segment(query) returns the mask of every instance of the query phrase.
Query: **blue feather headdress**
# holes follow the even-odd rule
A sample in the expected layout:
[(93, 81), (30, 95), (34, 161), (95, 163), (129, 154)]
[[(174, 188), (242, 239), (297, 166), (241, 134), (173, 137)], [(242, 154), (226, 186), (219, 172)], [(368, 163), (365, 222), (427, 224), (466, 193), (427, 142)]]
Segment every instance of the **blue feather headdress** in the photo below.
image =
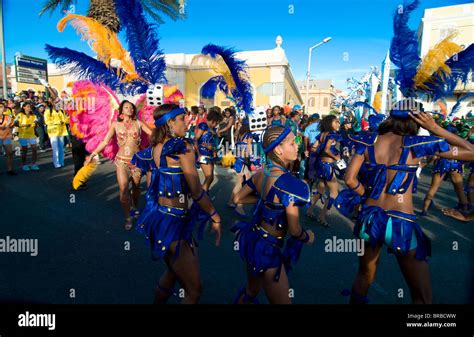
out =
[(86, 79), (98, 84), (104, 84), (115, 90), (120, 92), (125, 95), (133, 95), (145, 93), (150, 84), (161, 83), (166, 83), (166, 79), (165, 75), (166, 65), (164, 55), (158, 47), (159, 40), (154, 30), (154, 26), (147, 22), (141, 5), (139, 1), (134, 0), (120, 1), (115, 1), (116, 10), (122, 25), (125, 29), (130, 55), (140, 78), (131, 82), (125, 83), (121, 80), (124, 74), (113, 67), (109, 67), (103, 63), (83, 53), (66, 48), (57, 48), (46, 44), (46, 50), (53, 62), (63, 68), (67, 67), (70, 72), (82, 79)]
[(72, 50), (68, 48), (59, 48), (46, 44), (45, 49), (52, 61), (61, 68), (67, 68), (69, 72), (74, 74), (80, 78), (89, 80), (97, 84), (104, 84), (124, 94), (129, 94), (133, 95), (145, 92), (147, 88), (146, 84), (140, 81), (134, 81), (130, 83), (121, 82), (120, 77), (117, 73), (116, 69), (112, 67), (109, 69), (104, 63), (89, 56), (84, 53)]
[[(418, 43), (416, 33), (408, 27), (409, 14), (418, 6), (420, 0), (413, 0), (412, 2), (399, 7), (394, 17), (394, 35), (391, 42), (390, 53), (390, 59), (399, 69), (395, 80), (404, 96), (414, 98), (421, 97), (425, 97), (435, 101), (441, 98), (448, 97), (452, 95), (457, 85), (464, 84), (468, 81), (468, 74), (473, 70), (474, 60), (474, 44), (469, 45), (467, 48), (454, 55), (450, 54), (445, 62), (433, 63), (433, 58), (421, 61), (418, 52)], [(442, 54), (443, 49), (441, 42), (426, 54), (429, 55), (433, 50), (435, 54), (438, 50)], [(419, 76), (419, 83), (415, 83), (415, 77), (418, 73), (422, 74), (426, 74), (427, 69), (433, 71), (431, 75), (425, 76)], [(429, 68), (434, 66), (437, 70)]]
[(202, 86), (201, 91), (201, 96), (204, 98), (210, 98), (214, 97), (218, 89), (227, 95), (229, 94), (229, 91), (228, 86), (224, 78), (225, 77), (218, 75), (220, 76), (216, 76), (212, 77)]
[(115, 0), (116, 11), (122, 25), (125, 29), (130, 55), (133, 60), (138, 74), (151, 84), (160, 83), (166, 83), (166, 79), (165, 75), (166, 65), (164, 55), (159, 48), (159, 39), (155, 32), (155, 26), (147, 22), (140, 1), (134, 0)]
[(393, 23), (394, 31), (394, 35), (391, 42), (390, 51), (390, 60), (400, 69), (396, 77), (396, 82), (400, 85), (400, 89), (405, 97), (409, 97), (414, 96), (412, 89), (414, 83), (413, 79), (416, 74), (417, 68), (421, 60), (418, 54), (418, 43), (416, 33), (408, 27), (408, 21), (411, 12), (416, 9), (419, 3), (419, 0), (415, 0), (411, 3), (400, 6), (395, 14)]
[(203, 59), (209, 62), (216, 75), (206, 83), (207, 94), (213, 94), (218, 89), (224, 91), (226, 95), (231, 96), (236, 101), (238, 109), (243, 110), (248, 114), (251, 113), (253, 106), (253, 90), (247, 74), (247, 63), (243, 60), (237, 59), (235, 52), (232, 48), (227, 48), (208, 43), (201, 51), (201, 55), (197, 55), (193, 61)]

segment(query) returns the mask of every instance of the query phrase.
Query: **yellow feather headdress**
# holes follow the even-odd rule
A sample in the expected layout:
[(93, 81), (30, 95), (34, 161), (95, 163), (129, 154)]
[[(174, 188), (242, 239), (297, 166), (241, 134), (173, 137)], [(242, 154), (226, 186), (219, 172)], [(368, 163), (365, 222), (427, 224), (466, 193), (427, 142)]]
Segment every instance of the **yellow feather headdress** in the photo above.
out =
[(449, 66), (444, 63), (454, 55), (460, 52), (463, 48), (454, 42), (452, 41), (458, 33), (452, 33), (432, 48), (428, 52), (424, 57), (418, 68), (417, 72), (414, 78), (414, 89), (428, 90), (428, 86), (426, 84), (431, 77), (435, 74), (438, 74), (442, 79), (451, 74), (451, 70)]
[(129, 82), (138, 79), (139, 76), (136, 72), (133, 62), (128, 53), (121, 44), (116, 33), (114, 33), (94, 19), (84, 16), (73, 14), (69, 14), (60, 20), (57, 25), (58, 31), (62, 32), (67, 24), (70, 23), (83, 40), (87, 40), (90, 47), (97, 55), (98, 60), (110, 67), (112, 59), (120, 61), (120, 65), (116, 68), (119, 70), (122, 69), (126, 74), (123, 79), (124, 81)]

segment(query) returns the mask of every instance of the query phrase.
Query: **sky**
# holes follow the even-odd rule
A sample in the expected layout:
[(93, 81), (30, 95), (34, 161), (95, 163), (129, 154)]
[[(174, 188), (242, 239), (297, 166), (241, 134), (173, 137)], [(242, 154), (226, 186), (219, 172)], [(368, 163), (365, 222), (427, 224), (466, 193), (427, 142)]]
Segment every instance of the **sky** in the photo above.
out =
[[(166, 23), (156, 28), (160, 39), (160, 48), (166, 53), (199, 53), (202, 47), (209, 43), (233, 47), (238, 51), (262, 50), (275, 48), (275, 39), (279, 34), (283, 39), (282, 47), (285, 51), (296, 81), (306, 79), (308, 56), (308, 49), (326, 37), (332, 37), (331, 41), (313, 50), (311, 65), (311, 78), (320, 79), (332, 79), (337, 88), (346, 89), (346, 78), (351, 77), (359, 78), (373, 66), (380, 68), (389, 47), (392, 34), (392, 20), (394, 11), (403, 0), (204, 0), (186, 0), (185, 12), (187, 16), (185, 20), (173, 21), (165, 18)], [(56, 24), (63, 15), (59, 10), (52, 14), (38, 15), (45, 0), (3, 0), (3, 7), (6, 54), (7, 63), (13, 63), (15, 53), (20, 52), (25, 55), (48, 59), (48, 55), (44, 50), (45, 43), (58, 47), (66, 47), (84, 52), (94, 57), (86, 42), (81, 42), (79, 37), (69, 25), (61, 34), (56, 30)], [(409, 24), (412, 29), (417, 30), (423, 16), (424, 9), (468, 3), (473, 0), (421, 0), (419, 8), (411, 15)], [(81, 0), (76, 7), (76, 13), (85, 15), (87, 11), (88, 1)], [(120, 33), (121, 39), (126, 47), (125, 39)]]

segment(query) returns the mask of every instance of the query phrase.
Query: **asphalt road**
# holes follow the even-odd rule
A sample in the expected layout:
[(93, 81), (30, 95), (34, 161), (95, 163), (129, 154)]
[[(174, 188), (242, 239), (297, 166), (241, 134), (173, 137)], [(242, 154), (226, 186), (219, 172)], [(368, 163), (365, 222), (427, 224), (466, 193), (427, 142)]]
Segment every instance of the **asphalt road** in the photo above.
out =
[[(165, 267), (164, 262), (153, 262), (144, 240), (136, 231), (125, 231), (118, 196), (114, 164), (105, 160), (89, 181), (89, 189), (82, 191), (71, 191), (70, 184), (73, 172), (71, 155), (66, 155), (66, 167), (54, 170), (50, 151), (39, 155), (40, 172), (24, 172), (20, 170), (19, 158), (14, 159), (18, 174), (15, 178), (6, 175), (5, 161), (0, 156), (0, 238), (38, 239), (38, 256), (32, 256), (26, 253), (0, 253), (0, 301), (9, 301), (33, 303), (71, 303), (106, 304), (151, 303), (155, 285)], [(347, 298), (340, 295), (343, 289), (350, 288), (358, 266), (356, 253), (325, 253), (325, 238), (352, 238), (352, 223), (332, 210), (328, 219), (332, 226), (326, 229), (301, 214), (302, 225), (316, 232), (315, 245), (304, 247), (299, 263), (290, 274), (290, 285), (294, 292), (294, 303), (335, 304), (347, 303)], [(432, 256), (430, 263), (434, 302), (449, 304), (474, 303), (474, 224), (460, 222), (444, 216), (438, 208), (420, 222), (432, 242)], [(199, 246), (202, 278), (204, 288), (201, 303), (231, 303), (237, 291), (245, 282), (244, 265), (232, 245), (233, 234), (229, 230), (236, 218), (226, 204), (233, 185), (233, 175), (219, 167), (216, 182), (211, 191), (216, 206), (223, 217), (223, 236), (221, 248), (213, 246), (213, 236), (208, 233)], [(384, 249), (375, 281), (369, 293), (370, 303), (390, 304), (410, 303), (410, 295), (394, 257)], [(453, 206), (458, 202), (450, 182), (444, 182), (435, 199), (437, 207)], [(419, 209), (430, 180), (430, 169), (423, 172), (414, 204)], [(174, 297), (169, 303), (178, 303), (180, 298)], [(265, 302), (264, 294), (260, 294), (260, 302)]]

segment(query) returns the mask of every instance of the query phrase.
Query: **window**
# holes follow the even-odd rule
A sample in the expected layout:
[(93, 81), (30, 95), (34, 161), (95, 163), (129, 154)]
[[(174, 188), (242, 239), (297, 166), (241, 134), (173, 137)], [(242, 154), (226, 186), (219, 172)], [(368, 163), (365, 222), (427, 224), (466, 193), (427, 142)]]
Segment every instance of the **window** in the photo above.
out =
[(328, 107), (329, 105), (329, 101), (327, 97), (324, 97), (323, 102), (323, 107)]
[(457, 31), (456, 26), (457, 25), (451, 24), (446, 24), (448, 25), (443, 25), (440, 29), (440, 41), (444, 39)]
[(308, 106), (310, 107), (314, 107), (315, 105), (315, 101), (314, 97), (311, 97), (308, 102)]

